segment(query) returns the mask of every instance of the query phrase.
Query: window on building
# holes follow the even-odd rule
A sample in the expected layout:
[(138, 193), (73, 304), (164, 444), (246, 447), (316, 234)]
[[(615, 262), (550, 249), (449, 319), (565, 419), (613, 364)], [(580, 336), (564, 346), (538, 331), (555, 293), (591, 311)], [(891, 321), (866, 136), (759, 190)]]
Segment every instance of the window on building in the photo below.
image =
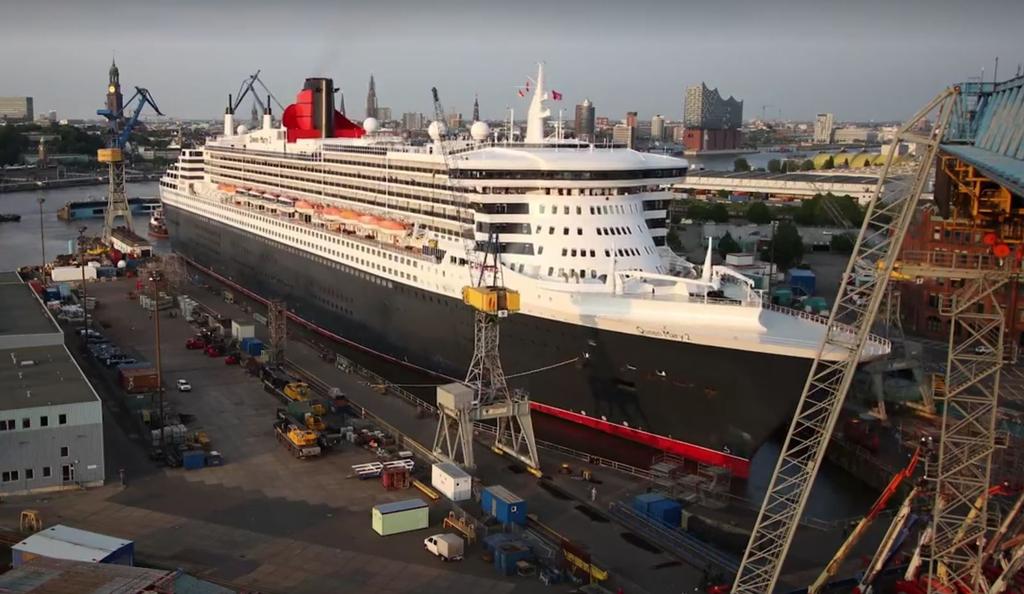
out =
[(28, 480), (33, 480), (34, 478), (34, 470), (31, 468), (25, 468), (24, 471), (25, 479)]
[(43, 478), (47, 478), (51, 477), (52, 474), (51, 467), (47, 466), (43, 466), (45, 467), (42, 467), (42, 476)]
[(40, 426), (43, 427), (47, 427), (48, 425), (48, 416), (44, 416), (46, 415), (40, 417)]
[(928, 303), (929, 307), (935, 308), (939, 308), (939, 303), (940, 299), (938, 294), (928, 294)]
[(563, 230), (563, 235), (569, 235), (569, 233), (570, 229), (568, 227), (564, 227)]
[(577, 206), (576, 209), (576, 213), (577, 215), (581, 215), (582, 213), (582, 208), (581, 206)]
[(59, 452), (60, 450), (60, 457), (68, 457), (69, 455), (69, 447), (67, 446), (61, 446)]
[(67, 424), (67, 414), (59, 414), (59, 415), (58, 419), (59, 425), (63, 425)]
[[(571, 213), (570, 212), (569, 205), (568, 207), (567, 205), (563, 207), (563, 214), (567, 215)], [(559, 192), (561, 195), (561, 190)]]
[(22, 421), (22, 428), (24, 429), (28, 429), (31, 427), (31, 423), (30, 418), (23, 418)]
[(581, 236), (582, 234), (583, 236), (583, 229), (581, 228), (577, 228), (577, 234)]

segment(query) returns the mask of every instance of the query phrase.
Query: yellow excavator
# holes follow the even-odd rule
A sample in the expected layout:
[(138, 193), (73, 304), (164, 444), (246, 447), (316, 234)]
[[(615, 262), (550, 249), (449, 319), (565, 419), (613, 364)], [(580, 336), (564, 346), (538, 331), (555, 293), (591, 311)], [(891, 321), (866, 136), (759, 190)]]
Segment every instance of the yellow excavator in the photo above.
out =
[(314, 431), (301, 428), (286, 421), (279, 421), (274, 424), (275, 432), (279, 441), (286, 446), (296, 458), (317, 457), (323, 452), (318, 444), (318, 434)]
[(288, 399), (295, 401), (304, 401), (310, 399), (310, 388), (308, 384), (304, 382), (296, 381), (294, 382), (289, 382), (283, 387), (282, 392)]

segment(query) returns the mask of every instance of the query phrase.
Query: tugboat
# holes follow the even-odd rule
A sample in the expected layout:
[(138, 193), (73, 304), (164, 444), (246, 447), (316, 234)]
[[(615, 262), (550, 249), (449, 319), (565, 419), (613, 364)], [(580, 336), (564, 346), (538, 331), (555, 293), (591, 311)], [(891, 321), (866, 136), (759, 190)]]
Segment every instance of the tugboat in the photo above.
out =
[(160, 238), (165, 238), (169, 237), (168, 230), (165, 221), (162, 209), (157, 209), (152, 213), (148, 227), (148, 233), (151, 237)]
[(18, 214), (0, 214), (0, 222), (20, 222), (22, 216)]

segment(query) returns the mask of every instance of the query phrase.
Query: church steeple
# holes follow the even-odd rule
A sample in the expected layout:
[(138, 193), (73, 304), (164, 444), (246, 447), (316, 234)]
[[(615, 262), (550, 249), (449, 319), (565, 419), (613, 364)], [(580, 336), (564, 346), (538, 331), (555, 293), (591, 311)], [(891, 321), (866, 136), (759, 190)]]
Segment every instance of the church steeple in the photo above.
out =
[(473, 112), (473, 122), (481, 121), (480, 120), (479, 105), (478, 100), (478, 96), (475, 95), (474, 99)]
[(115, 86), (119, 85), (119, 70), (116, 64), (116, 60), (112, 58), (112, 62), (111, 66), (109, 70), (109, 84)]
[(378, 106), (374, 78), (372, 74), (370, 75), (369, 86), (366, 104), (366, 118), (377, 118)]
[(120, 114), (123, 109), (123, 98), (119, 81), (119, 70), (113, 57), (112, 62), (108, 72), (109, 80), (106, 97), (106, 108), (113, 114)]

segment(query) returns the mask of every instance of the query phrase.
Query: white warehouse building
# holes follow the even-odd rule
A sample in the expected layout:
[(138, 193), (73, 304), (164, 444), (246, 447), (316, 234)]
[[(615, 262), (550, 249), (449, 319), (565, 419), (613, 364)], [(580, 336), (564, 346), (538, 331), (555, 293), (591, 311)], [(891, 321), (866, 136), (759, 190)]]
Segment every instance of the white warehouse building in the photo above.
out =
[(32, 289), (15, 272), (0, 272), (0, 378), (0, 495), (46, 491), (102, 485), (104, 480), (102, 408), (100, 399), (65, 346), (63, 332)]

